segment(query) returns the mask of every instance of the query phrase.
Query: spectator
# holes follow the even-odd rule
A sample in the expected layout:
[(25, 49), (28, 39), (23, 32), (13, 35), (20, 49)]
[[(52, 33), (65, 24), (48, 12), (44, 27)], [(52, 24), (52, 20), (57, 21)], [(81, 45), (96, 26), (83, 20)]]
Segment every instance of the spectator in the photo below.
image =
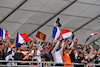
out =
[[(4, 44), (0, 43), (0, 60), (5, 60), (5, 58), (7, 55), (7, 54), (4, 50)], [(0, 64), (5, 64), (7, 63), (0, 62)]]
[[(86, 63), (88, 62), (84, 60), (83, 52), (81, 51), (79, 51), (78, 54), (77, 59), (75, 59), (75, 62), (78, 63)], [(75, 67), (84, 67), (84, 65), (75, 65)]]
[(38, 46), (39, 45), (35, 44), (33, 46), (34, 51), (33, 49), (32, 51), (29, 55), (33, 56), (32, 60), (34, 60), (40, 62), (41, 62), (41, 49), (39, 48), (38, 50)]
[[(65, 47), (65, 49), (64, 53), (60, 54), (62, 55), (63, 62), (70, 63), (71, 63), (71, 60), (69, 55), (71, 52), (72, 51), (71, 48)], [(64, 64), (65, 67), (71, 67), (71, 64)]]
[[(58, 41), (51, 53), (52, 53), (54, 60), (54, 62), (64, 63), (63, 62), (61, 54), (63, 51), (63, 47), (61, 47), (61, 49), (57, 51), (57, 50), (59, 46), (59, 43), (61, 42)], [(57, 64), (54, 66), (63, 66), (63, 64)], [(64, 44), (64, 43), (63, 42), (63, 44)]]
[(48, 61), (52, 62), (52, 58), (51, 54), (49, 54), (50, 51), (49, 46), (45, 46), (44, 51), (45, 49), (45, 54), (44, 52), (42, 60), (44, 61)]
[[(17, 48), (18, 49), (14, 56), (13, 55), (15, 61), (16, 60), (23, 60), (23, 61), (27, 59), (28, 57), (29, 59), (29, 55), (26, 55), (26, 56), (22, 53), (21, 52), (22, 48), (21, 50), (22, 46), (22, 44), (19, 44)], [(22, 65), (24, 63), (18, 63), (18, 65)], [(25, 63), (24, 64), (25, 66)]]

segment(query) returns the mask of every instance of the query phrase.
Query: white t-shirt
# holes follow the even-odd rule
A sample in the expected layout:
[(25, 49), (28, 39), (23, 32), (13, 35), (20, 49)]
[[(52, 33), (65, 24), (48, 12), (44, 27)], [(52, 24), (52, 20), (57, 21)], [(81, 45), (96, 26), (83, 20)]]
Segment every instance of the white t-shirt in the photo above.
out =
[[(40, 57), (41, 53), (38, 49), (36, 55), (36, 56), (32, 58), (32, 60), (37, 59), (38, 62), (41, 62), (41, 55)], [(29, 55), (33, 54), (34, 52), (34, 51), (33, 49)]]
[(58, 41), (51, 53), (52, 53), (54, 60), (54, 62), (64, 63), (63, 62), (61, 54), (63, 50), (63, 48), (59, 49), (61, 50), (55, 51), (58, 49), (59, 45), (60, 42)]
[(6, 59), (4, 60), (8, 61), (10, 59), (14, 60), (14, 58), (12, 56), (16, 55), (15, 54), (12, 50), (12, 54), (10, 54), (4, 58)]

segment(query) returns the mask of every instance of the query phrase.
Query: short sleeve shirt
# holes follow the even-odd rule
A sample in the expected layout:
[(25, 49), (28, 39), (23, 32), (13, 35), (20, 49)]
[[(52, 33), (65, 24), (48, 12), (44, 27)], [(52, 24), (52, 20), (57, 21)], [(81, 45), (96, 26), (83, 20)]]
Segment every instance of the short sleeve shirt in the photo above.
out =
[(45, 57), (45, 61), (51, 61), (52, 59), (52, 58), (51, 54), (48, 54), (44, 53), (43, 56), (44, 59)]

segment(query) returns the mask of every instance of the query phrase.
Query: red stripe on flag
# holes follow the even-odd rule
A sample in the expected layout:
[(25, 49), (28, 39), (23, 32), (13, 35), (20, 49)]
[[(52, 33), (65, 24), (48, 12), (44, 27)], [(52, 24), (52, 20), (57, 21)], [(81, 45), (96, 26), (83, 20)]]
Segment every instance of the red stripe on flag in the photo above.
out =
[(28, 34), (26, 33), (20, 33), (20, 34), (23, 38), (25, 41), (29, 41)]
[(10, 34), (7, 33), (8, 31), (5, 32), (5, 37), (6, 37)]
[(61, 32), (62, 34), (66, 33), (71, 32), (70, 30), (66, 29), (62, 29)]
[(99, 33), (95, 32), (94, 31), (94, 35), (97, 35)]
[(61, 33), (60, 31), (60, 34), (58, 38), (56, 39), (59, 40), (60, 39)]

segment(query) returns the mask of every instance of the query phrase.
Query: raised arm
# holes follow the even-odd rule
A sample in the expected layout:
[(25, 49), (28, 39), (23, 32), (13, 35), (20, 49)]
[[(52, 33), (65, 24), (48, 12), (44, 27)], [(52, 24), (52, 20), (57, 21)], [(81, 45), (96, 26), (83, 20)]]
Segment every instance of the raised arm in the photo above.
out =
[(53, 53), (58, 49), (60, 41), (58, 41), (55, 46), (51, 53)]
[(93, 51), (93, 47), (90, 45), (89, 45), (91, 49), (91, 50), (88, 56), (88, 62), (90, 60), (90, 56), (91, 56)]

